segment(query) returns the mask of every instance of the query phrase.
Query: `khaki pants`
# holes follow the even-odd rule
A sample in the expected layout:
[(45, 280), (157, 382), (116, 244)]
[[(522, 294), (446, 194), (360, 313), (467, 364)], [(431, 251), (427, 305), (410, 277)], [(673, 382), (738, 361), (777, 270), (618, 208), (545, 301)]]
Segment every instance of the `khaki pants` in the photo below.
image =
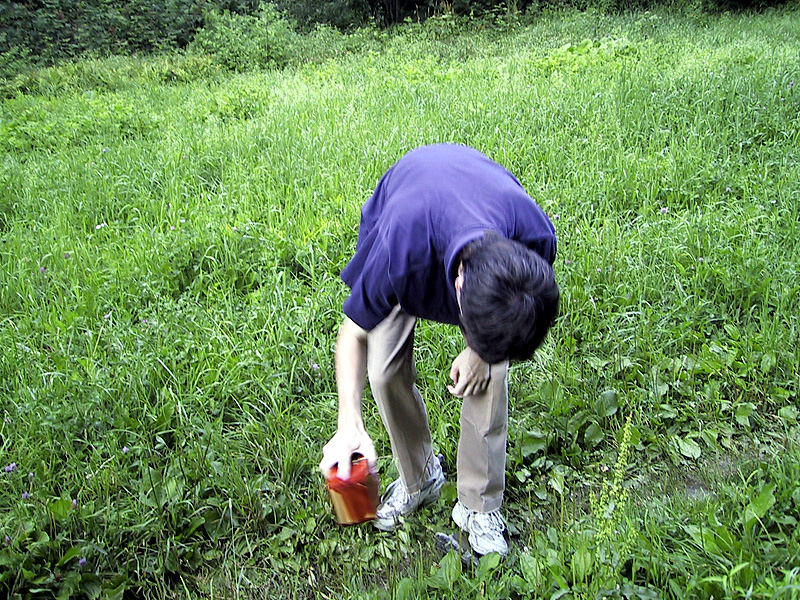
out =
[[(433, 457), (431, 434), (425, 404), (415, 385), (416, 373), (413, 356), (414, 331), (416, 319), (396, 307), (391, 314), (369, 333), (367, 344), (367, 369), (371, 389), (390, 439), (392, 450), (403, 482), (411, 494), (419, 491), (424, 480), (426, 466)], [(501, 507), (505, 483), (505, 468), (508, 410), (507, 372), (508, 361), (491, 366), (491, 381), (486, 393), (463, 398), (460, 422), (461, 429), (458, 449), (457, 470), (457, 484), (459, 500), (470, 510), (488, 512)]]

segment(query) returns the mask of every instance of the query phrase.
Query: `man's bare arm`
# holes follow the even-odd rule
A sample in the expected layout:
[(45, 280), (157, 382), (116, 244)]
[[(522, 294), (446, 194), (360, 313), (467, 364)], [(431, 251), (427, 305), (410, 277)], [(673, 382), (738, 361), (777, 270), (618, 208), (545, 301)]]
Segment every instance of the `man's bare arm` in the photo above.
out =
[(339, 404), (337, 427), (337, 432), (326, 445), (323, 450), (323, 458), (319, 468), (327, 474), (333, 466), (337, 466), (337, 475), (344, 480), (350, 477), (350, 459), (353, 453), (362, 454), (374, 468), (377, 458), (373, 444), (364, 426), (362, 416), (362, 401), (365, 384), (367, 355), (367, 332), (346, 316), (337, 339), (335, 358), (338, 400)]

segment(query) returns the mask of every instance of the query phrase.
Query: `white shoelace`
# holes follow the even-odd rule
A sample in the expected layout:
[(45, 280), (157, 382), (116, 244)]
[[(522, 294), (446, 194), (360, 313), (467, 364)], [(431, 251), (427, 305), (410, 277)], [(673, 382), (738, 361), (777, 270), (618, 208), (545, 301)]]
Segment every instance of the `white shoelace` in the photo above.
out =
[(505, 528), (502, 518), (499, 513), (493, 512), (491, 513), (473, 513), (472, 518), (476, 532), (480, 535), (501, 535)]

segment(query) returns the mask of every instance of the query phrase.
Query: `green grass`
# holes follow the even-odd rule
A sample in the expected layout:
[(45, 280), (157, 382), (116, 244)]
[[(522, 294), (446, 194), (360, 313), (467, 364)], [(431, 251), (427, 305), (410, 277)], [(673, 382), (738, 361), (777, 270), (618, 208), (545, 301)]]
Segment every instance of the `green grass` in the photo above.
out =
[[(799, 598), (800, 436), (798, 421), (800, 198), (800, 15), (795, 11), (736, 16), (549, 14), (502, 31), (440, 19), (385, 35), (357, 32), (342, 51), (279, 71), (227, 74), (206, 56), (88, 61), (27, 74), (5, 82), (0, 121), (0, 467), (0, 591), (11, 598), (80, 597), (152, 598), (507, 597), (584, 598)], [(444, 141), (471, 144), (507, 166), (553, 218), (560, 238), (556, 269), (563, 294), (562, 317), (533, 361), (513, 367), (506, 512), (515, 540), (503, 564), (487, 559), (474, 571), (433, 549), (433, 532), (452, 528), (448, 515), (454, 489), (391, 535), (335, 525), (316, 464), (337, 420), (332, 351), (346, 289), (337, 276), (355, 247), (359, 208), (384, 170), (415, 145)], [(421, 323), (417, 351), (420, 389), (428, 400), (434, 436), (448, 469), (454, 471), (459, 404), (445, 389), (450, 362), (463, 343), (453, 328)], [(378, 448), (383, 483), (394, 477), (387, 437), (369, 400), (365, 419)]]

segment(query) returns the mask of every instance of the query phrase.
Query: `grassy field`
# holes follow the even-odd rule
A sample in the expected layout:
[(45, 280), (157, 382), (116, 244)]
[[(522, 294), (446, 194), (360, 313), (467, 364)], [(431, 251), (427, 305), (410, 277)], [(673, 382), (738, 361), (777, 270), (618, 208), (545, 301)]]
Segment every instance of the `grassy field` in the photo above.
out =
[[(446, 17), (389, 34), (358, 32), (346, 41), (329, 32), (336, 55), (273, 71), (224, 74), (208, 56), (88, 60), (4, 81), (0, 123), (0, 595), (11, 598), (657, 598), (800, 598), (800, 374), (800, 13), (788, 11), (738, 16), (551, 14), (523, 26), (464, 26)], [(513, 549), (504, 563), (487, 556), (474, 570), (434, 550), (433, 532), (449, 530), (454, 487), (394, 534), (336, 526), (316, 464), (337, 420), (332, 350), (347, 290), (337, 277), (355, 247), (359, 207), (386, 168), (414, 146), (441, 141), (471, 144), (511, 169), (553, 219), (559, 236), (557, 275), (563, 293), (561, 318), (534, 360), (512, 367), (507, 503)], [(423, 322), (418, 328), (418, 379), (447, 470), (454, 471), (459, 404), (445, 389), (450, 362), (464, 344), (455, 329)], [(387, 438), (369, 398), (365, 420), (378, 448), (383, 485), (395, 478)]]

